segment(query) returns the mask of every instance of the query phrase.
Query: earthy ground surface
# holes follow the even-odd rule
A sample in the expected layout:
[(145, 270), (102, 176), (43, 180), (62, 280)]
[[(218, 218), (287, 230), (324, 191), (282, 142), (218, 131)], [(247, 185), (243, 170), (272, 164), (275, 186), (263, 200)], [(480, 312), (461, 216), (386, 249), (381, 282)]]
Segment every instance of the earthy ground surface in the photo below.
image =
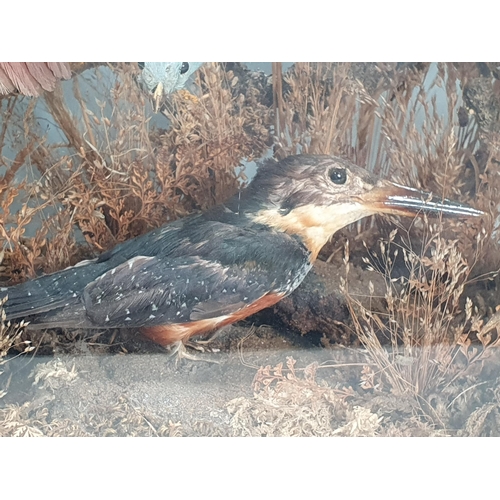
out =
[(61, 433), (92, 434), (133, 434), (232, 435), (235, 431), (233, 417), (228, 406), (242, 404), (253, 399), (253, 382), (259, 367), (287, 362), (287, 356), (292, 356), (305, 365), (331, 359), (332, 355), (323, 349), (305, 349), (302, 339), (289, 339), (276, 334), (273, 330), (264, 326), (258, 327), (230, 327), (206, 348), (206, 352), (188, 351), (199, 357), (198, 362), (185, 359), (178, 361), (165, 350), (155, 346), (133, 334), (124, 339), (126, 348), (135, 352), (127, 354), (106, 354), (90, 353), (96, 349), (82, 342), (80, 355), (41, 356), (33, 357), (23, 356), (6, 363), (3, 379), (10, 378), (8, 393), (3, 399), (3, 405), (18, 404), (24, 409), (23, 416), (34, 420), (40, 413), (47, 426), (42, 425), (37, 429), (44, 434), (48, 431), (48, 422), (64, 422), (68, 427), (60, 429)]
[(77, 344), (73, 354), (62, 354), (52, 357), (23, 355), (4, 364), (0, 382), (7, 392), (0, 402), (0, 435), (94, 436), (127, 435), (154, 436), (294, 436), (453, 435), (498, 435), (500, 427), (497, 380), (500, 374), (500, 360), (491, 358), (483, 373), (485, 378), (481, 382), (466, 380), (449, 391), (429, 396), (425, 402), (409, 397), (393, 396), (388, 389), (368, 390), (361, 388), (363, 370), (371, 363), (362, 349), (314, 347), (302, 337), (282, 334), (266, 326), (247, 325), (230, 327), (206, 348), (206, 352), (198, 353), (200, 361), (182, 360), (177, 364), (166, 352), (135, 335), (117, 336), (117, 354), (100, 354), (95, 342)]
[[(437, 390), (396, 394), (355, 335), (339, 284), (343, 267), (319, 262), (299, 289), (277, 306), (236, 325), (226, 328), (208, 344), (197, 344), (205, 351), (187, 350), (199, 360), (177, 359), (168, 350), (150, 342), (134, 331), (76, 332), (50, 331), (25, 337), (40, 345), (33, 352), (15, 356), (11, 350), (0, 371), (0, 435), (99, 436), (357, 436), (500, 435), (500, 356), (495, 348), (489, 350), (489, 358), (456, 371), (461, 375), (455, 380), (451, 371), (449, 381)], [(375, 295), (383, 297), (383, 283), (377, 283), (376, 274), (357, 266), (351, 266), (349, 292), (363, 301), (370, 280), (375, 283)], [(372, 299), (370, 308), (383, 310), (383, 301), (378, 303)], [(413, 362), (419, 359), (420, 353), (415, 352)], [(401, 355), (400, 364), (409, 362)]]

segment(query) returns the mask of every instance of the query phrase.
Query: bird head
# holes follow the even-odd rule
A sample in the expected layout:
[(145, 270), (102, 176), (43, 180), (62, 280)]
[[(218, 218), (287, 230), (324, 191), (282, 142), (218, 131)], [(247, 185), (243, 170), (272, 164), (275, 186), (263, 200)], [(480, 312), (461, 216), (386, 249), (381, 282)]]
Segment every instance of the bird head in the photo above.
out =
[(141, 71), (139, 78), (139, 82), (143, 84), (155, 101), (155, 110), (157, 111), (161, 103), (167, 95), (183, 88), (189, 78), (203, 63), (199, 62), (140, 62), (138, 64)]
[(258, 223), (262, 223), (282, 231), (300, 236), (310, 251), (314, 260), (323, 246), (336, 231), (364, 217), (379, 213), (409, 216), (426, 214), (432, 216), (439, 215), (455, 217), (477, 217), (485, 214), (467, 205), (438, 197), (432, 194), (375, 177), (365, 170), (343, 159), (330, 156), (300, 155), (286, 158), (279, 162), (269, 162), (260, 169), (249, 187), (245, 196), (251, 207), (249, 215)]

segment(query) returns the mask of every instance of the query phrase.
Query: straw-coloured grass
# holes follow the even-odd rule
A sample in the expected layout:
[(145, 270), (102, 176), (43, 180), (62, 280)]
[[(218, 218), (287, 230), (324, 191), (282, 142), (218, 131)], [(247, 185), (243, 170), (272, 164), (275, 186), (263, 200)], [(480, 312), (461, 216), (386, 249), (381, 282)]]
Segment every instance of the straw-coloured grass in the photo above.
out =
[[(342, 231), (342, 237), (349, 241), (351, 258), (371, 255), (366, 263), (383, 276), (387, 289), (372, 292), (385, 296), (386, 312), (376, 314), (349, 295), (348, 278), (345, 287), (353, 328), (366, 348), (370, 361), (359, 377), (364, 391), (389, 391), (414, 397), (429, 415), (438, 411), (429, 402), (435, 391), (450, 390), (459, 379), (469, 375), (498, 344), (495, 292), (489, 293), (485, 284), (495, 288), (500, 261), (498, 225), (500, 140), (496, 115), (498, 80), (490, 90), (492, 75), (471, 64), (408, 65), (403, 67), (393, 64), (297, 63), (282, 77), (280, 64), (275, 64), (271, 92), (265, 78), (246, 78), (241, 68), (209, 63), (197, 71), (195, 99), (174, 94), (162, 111), (169, 124), (152, 126), (152, 106), (136, 84), (137, 66), (128, 64), (88, 68), (63, 87), (34, 101), (13, 97), (1, 99), (0, 147), (3, 176), (0, 180), (0, 235), (3, 241), (0, 269), (3, 282), (10, 284), (65, 267), (169, 221), (220, 203), (239, 190), (246, 181), (242, 161), (262, 158), (271, 147), (276, 158), (298, 153), (339, 154), (386, 178), (472, 204), (488, 214), (480, 221), (446, 221), (437, 225), (431, 221), (370, 218)], [(30, 346), (14, 327), (1, 326), (0, 351), (3, 356), (12, 345), (20, 352)], [(275, 380), (264, 398), (276, 398), (287, 383), (322, 393), (311, 380)], [(50, 142), (38, 116), (41, 105), (60, 134), (60, 142)], [(235, 402), (233, 416), (235, 427), (255, 416)], [(476, 414), (474, 423), (493, 418), (494, 410)], [(333, 409), (321, 397), (320, 420)], [(318, 427), (318, 433), (334, 433), (333, 427)], [(328, 256), (336, 249), (328, 246), (323, 255)], [(259, 425), (260, 433), (275, 432)], [(312, 416), (303, 414), (306, 428)], [(274, 423), (288, 425), (271, 415)], [(450, 392), (450, 405), (458, 395)], [(465, 99), (456, 82), (460, 79)], [(379, 261), (372, 259), (376, 249)]]

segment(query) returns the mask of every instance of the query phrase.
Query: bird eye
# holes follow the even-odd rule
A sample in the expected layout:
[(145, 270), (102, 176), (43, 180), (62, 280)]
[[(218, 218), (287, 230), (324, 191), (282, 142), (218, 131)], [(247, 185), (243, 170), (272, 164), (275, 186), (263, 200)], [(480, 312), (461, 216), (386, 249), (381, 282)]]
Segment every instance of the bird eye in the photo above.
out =
[(333, 183), (340, 185), (345, 184), (347, 177), (346, 170), (342, 168), (334, 168), (329, 172), (329, 176)]
[(145, 66), (145, 62), (138, 62), (139, 69), (143, 70)]
[(180, 69), (180, 73), (181, 75), (186, 73), (189, 69), (189, 63), (187, 62), (182, 62), (181, 68)]

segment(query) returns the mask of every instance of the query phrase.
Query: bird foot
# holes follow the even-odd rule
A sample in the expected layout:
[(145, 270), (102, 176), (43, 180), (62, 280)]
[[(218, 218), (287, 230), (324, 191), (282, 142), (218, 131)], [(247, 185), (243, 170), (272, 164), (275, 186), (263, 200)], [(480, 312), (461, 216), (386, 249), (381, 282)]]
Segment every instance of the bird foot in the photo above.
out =
[(207, 336), (202, 340), (198, 339), (194, 340), (195, 344), (198, 344), (198, 348), (193, 345), (191, 346), (195, 348), (195, 349), (199, 349), (203, 351), (204, 353), (204, 349), (200, 346), (210, 344), (211, 342), (220, 337), (221, 334), (229, 330), (230, 326), (225, 326), (214, 331)]
[(170, 356), (175, 356), (175, 365), (177, 366), (181, 359), (188, 359), (192, 361), (203, 361), (211, 363), (220, 364), (218, 361), (209, 359), (203, 359), (196, 356), (188, 352), (186, 347), (188, 346), (201, 352), (203, 352), (206, 350), (201, 346), (197, 346), (189, 342), (185, 343), (181, 341), (174, 343), (170, 348), (171, 353)]
[(195, 350), (203, 353), (206, 351), (204, 347), (201, 345), (198, 344), (205, 344), (209, 342), (205, 342), (197, 340), (192, 342), (190, 341), (185, 342), (185, 347), (188, 347)]

